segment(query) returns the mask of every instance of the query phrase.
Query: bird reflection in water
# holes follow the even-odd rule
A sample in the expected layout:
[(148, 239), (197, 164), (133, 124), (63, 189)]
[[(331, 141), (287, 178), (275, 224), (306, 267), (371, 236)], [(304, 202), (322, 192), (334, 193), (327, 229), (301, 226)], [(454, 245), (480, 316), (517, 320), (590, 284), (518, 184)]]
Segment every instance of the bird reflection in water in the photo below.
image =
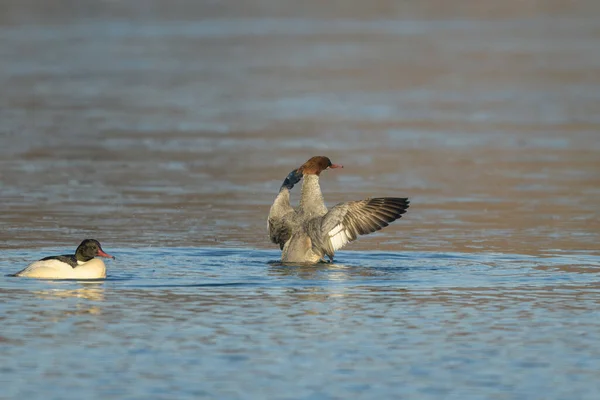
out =
[(51, 289), (36, 291), (33, 293), (38, 297), (45, 300), (58, 301), (61, 299), (68, 299), (72, 298), (79, 299), (82, 301), (77, 301), (74, 308), (70, 308), (65, 311), (65, 315), (99, 314), (101, 313), (103, 308), (102, 304), (105, 300), (105, 293), (103, 285), (99, 282), (80, 282), (84, 286), (76, 289)]

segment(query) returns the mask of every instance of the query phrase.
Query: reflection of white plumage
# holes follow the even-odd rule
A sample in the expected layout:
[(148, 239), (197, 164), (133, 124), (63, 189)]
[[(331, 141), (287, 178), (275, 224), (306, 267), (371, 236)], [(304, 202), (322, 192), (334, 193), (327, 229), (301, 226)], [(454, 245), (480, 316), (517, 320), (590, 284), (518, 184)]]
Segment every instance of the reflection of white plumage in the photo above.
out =
[[(271, 208), (268, 219), (268, 228), (271, 241), (281, 246), (283, 262), (310, 263), (319, 262), (326, 255), (332, 260), (335, 252), (360, 235), (368, 234), (379, 230), (400, 217), (410, 205), (407, 198), (384, 197), (340, 203), (329, 210), (325, 206), (319, 183), (319, 176), (322, 171), (331, 168), (341, 168), (342, 166), (334, 164), (327, 157), (317, 156), (309, 160), (299, 168), (291, 172), (284, 182)], [(295, 209), (290, 205), (290, 189), (303, 177), (304, 179), (299, 207)]]
[(99, 242), (93, 239), (85, 239), (78, 247), (74, 255), (72, 254), (47, 257), (33, 263), (21, 271), (15, 274), (15, 276), (23, 277), (53, 279), (98, 279), (106, 277), (106, 268), (104, 262), (100, 259), (94, 257), (100, 257), (115, 258), (103, 251)]

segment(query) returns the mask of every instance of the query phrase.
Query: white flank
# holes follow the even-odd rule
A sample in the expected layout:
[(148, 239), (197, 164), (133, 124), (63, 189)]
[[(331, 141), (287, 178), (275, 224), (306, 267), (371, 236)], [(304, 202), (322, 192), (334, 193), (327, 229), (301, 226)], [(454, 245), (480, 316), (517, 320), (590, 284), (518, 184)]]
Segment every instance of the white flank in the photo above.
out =
[(47, 279), (98, 279), (106, 277), (106, 268), (104, 262), (96, 257), (88, 262), (82, 263), (78, 262), (78, 265), (75, 269), (68, 264), (56, 259), (36, 261), (21, 271), (16, 274), (16, 276)]

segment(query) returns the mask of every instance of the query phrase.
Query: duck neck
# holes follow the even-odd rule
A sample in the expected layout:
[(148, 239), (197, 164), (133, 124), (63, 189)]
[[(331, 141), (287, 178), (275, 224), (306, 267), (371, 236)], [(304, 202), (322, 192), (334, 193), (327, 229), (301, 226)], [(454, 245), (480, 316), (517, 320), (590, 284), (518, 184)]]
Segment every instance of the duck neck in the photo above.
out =
[(91, 257), (87, 255), (86, 255), (82, 249), (78, 248), (75, 255), (76, 260), (82, 262), (86, 262), (90, 260), (95, 257)]
[(324, 203), (324, 199), (320, 187), (318, 175), (309, 174), (311, 175), (305, 175), (302, 187), (300, 205), (300, 209), (306, 213), (310, 213), (318, 215), (323, 215), (327, 213), (327, 209)]

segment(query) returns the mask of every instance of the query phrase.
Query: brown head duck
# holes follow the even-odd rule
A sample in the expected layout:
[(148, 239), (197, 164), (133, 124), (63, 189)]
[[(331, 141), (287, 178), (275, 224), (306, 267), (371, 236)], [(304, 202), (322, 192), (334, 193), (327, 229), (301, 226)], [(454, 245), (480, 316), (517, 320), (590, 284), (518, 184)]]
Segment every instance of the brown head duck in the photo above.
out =
[[(271, 241), (279, 245), (282, 252), (282, 261), (293, 263), (315, 263), (324, 260), (325, 255), (332, 261), (335, 252), (359, 236), (371, 233), (381, 229), (402, 216), (409, 206), (408, 198), (390, 197), (381, 197), (340, 203), (329, 209), (325, 205), (319, 182), (321, 172), (334, 168), (343, 168), (343, 165), (333, 164), (329, 158), (322, 156), (314, 156), (300, 167), (294, 170), (286, 177), (272, 206), (268, 218), (268, 228)], [(299, 206), (294, 209), (290, 203), (290, 190), (304, 177)]]

